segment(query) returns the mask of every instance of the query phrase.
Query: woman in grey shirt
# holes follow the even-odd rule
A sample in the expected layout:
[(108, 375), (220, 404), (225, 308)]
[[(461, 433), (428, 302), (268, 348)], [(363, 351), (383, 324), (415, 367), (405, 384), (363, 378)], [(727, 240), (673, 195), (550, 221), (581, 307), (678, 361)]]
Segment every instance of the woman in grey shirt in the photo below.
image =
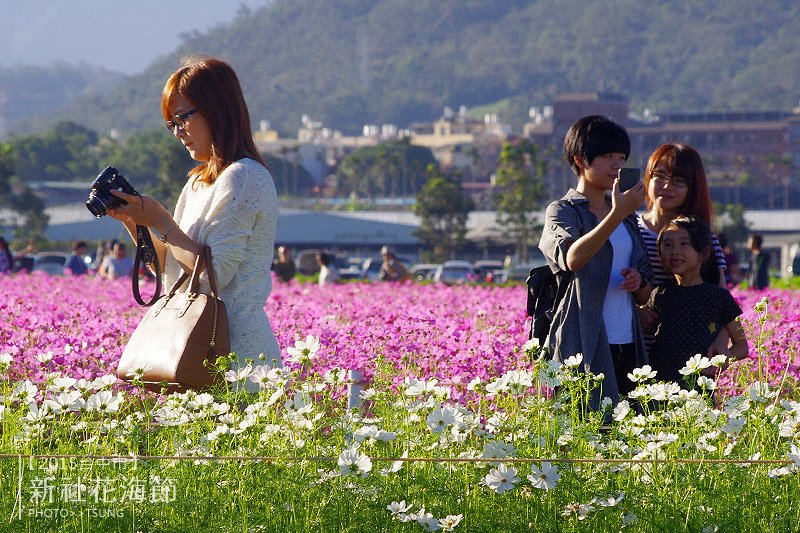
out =
[(572, 272), (572, 280), (555, 314), (548, 341), (548, 348), (557, 361), (582, 353), (582, 370), (605, 375), (601, 391), (594, 389), (590, 404), (592, 408), (597, 409), (602, 397), (608, 397), (616, 404), (621, 394), (626, 394), (634, 388), (626, 373), (647, 362), (642, 331), (635, 309), (635, 303), (645, 303), (651, 291), (649, 261), (638, 234), (635, 210), (644, 202), (645, 190), (641, 182), (625, 192), (619, 190), (618, 172), (624, 165), (630, 153), (630, 142), (625, 129), (604, 117), (588, 116), (577, 121), (566, 134), (564, 152), (566, 158), (578, 178), (577, 186), (558, 201), (551, 203), (546, 210), (545, 224), (539, 247), (553, 270)]

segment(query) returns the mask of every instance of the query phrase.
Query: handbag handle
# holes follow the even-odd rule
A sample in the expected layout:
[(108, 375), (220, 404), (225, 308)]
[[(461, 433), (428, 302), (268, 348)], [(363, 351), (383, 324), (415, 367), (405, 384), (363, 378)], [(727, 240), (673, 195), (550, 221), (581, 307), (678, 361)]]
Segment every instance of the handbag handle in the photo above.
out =
[[(209, 245), (203, 245), (196, 256), (194, 265), (191, 276), (189, 292), (196, 295), (199, 291), (199, 279), (204, 269), (207, 271), (212, 295), (217, 298), (218, 294), (216, 280), (211, 257), (211, 251)], [(167, 298), (171, 298), (176, 293), (178, 289), (190, 276), (185, 270), (171, 288), (168, 294)]]

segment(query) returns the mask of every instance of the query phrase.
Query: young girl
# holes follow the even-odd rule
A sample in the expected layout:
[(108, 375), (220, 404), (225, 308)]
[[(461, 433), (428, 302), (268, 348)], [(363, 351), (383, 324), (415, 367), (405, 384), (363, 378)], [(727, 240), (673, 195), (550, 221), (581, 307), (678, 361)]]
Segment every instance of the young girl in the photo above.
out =
[(618, 170), (625, 165), (630, 152), (629, 136), (621, 126), (603, 116), (586, 116), (572, 125), (565, 138), (564, 155), (577, 177), (577, 185), (560, 200), (552, 203), (547, 207), (543, 232), (539, 246), (553, 271), (572, 272), (572, 279), (554, 315), (548, 339), (548, 348), (556, 360), (561, 361), (579, 353), (583, 355), (582, 370), (605, 375), (601, 392), (591, 397), (591, 408), (598, 408), (601, 394), (615, 402), (634, 388), (626, 374), (647, 362), (642, 331), (633, 303), (645, 304), (651, 290), (649, 262), (638, 232), (634, 212), (644, 201), (645, 189), (641, 182), (625, 192), (619, 190)]
[(652, 293), (647, 307), (659, 312), (660, 321), (650, 352), (650, 365), (657, 373), (657, 380), (684, 383), (679, 371), (691, 357), (697, 354), (704, 354), (721, 329), (725, 329), (730, 337), (732, 344), (729, 350), (730, 358), (736, 360), (744, 359), (748, 353), (748, 345), (742, 326), (735, 318), (742, 314), (742, 310), (727, 290), (704, 281), (701, 275), (702, 264), (711, 258), (711, 234), (706, 222), (694, 217), (680, 217), (667, 224), (658, 236), (658, 246), (662, 265), (674, 276), (675, 284), (668, 284), (657, 287)]

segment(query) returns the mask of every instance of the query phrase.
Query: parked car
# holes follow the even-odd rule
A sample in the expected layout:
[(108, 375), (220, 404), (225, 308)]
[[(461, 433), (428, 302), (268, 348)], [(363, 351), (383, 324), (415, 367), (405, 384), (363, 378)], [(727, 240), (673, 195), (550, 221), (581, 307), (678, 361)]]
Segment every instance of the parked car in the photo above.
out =
[(420, 281), (431, 280), (436, 270), (440, 265), (438, 264), (432, 264), (423, 263), (419, 264), (413, 265), (409, 271), (413, 280)]
[(316, 249), (305, 249), (299, 251), (296, 256), (295, 261), (298, 273), (305, 275), (312, 275), (318, 272), (320, 268), (315, 257), (322, 250)]
[(524, 263), (519, 263), (511, 266), (507, 271), (507, 281), (514, 281), (525, 282), (531, 269), (537, 267), (547, 264), (547, 261), (542, 253), (538, 249), (534, 252), (529, 254), (529, 261)]
[(356, 279), (360, 278), (361, 272), (361, 265), (363, 261), (360, 257), (354, 257), (336, 256), (336, 266), (339, 273), (340, 279), (344, 280), (351, 279)]
[(491, 275), (491, 281), (497, 281), (498, 276), (502, 273), (504, 266), (503, 262), (498, 260), (481, 260), (473, 262), (473, 267), (475, 270), (478, 281), (487, 281), (487, 277)]
[(363, 260), (361, 267), (360, 279), (371, 281), (376, 281), (382, 265), (383, 261), (381, 257), (370, 257)]
[(476, 277), (475, 271), (471, 263), (467, 261), (457, 260), (451, 260), (443, 263), (437, 268), (433, 276), (433, 281), (440, 283), (454, 284), (475, 281)]
[(35, 255), (31, 272), (43, 272), (52, 275), (64, 275), (64, 269), (70, 254), (59, 252), (40, 252)]

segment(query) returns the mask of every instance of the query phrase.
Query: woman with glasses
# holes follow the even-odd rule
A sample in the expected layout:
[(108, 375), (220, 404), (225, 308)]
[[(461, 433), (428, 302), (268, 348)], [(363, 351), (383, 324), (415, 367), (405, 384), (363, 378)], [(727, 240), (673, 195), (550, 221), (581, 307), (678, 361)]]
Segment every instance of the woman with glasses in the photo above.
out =
[[(659, 233), (675, 219), (679, 217), (693, 216), (711, 226), (712, 206), (705, 170), (699, 153), (689, 145), (669, 143), (659, 146), (648, 159), (644, 181), (646, 189), (645, 205), (648, 211), (638, 216), (638, 228), (650, 259), (654, 286), (658, 287), (672, 282), (673, 276), (664, 269), (658, 250), (657, 242)], [(716, 236), (712, 234), (712, 249), (715, 260), (706, 262), (701, 273), (704, 281), (725, 287), (725, 256)], [(658, 316), (651, 311), (640, 309), (640, 316), (648, 344), (652, 343), (652, 335), (658, 322)], [(720, 353), (723, 344), (727, 345), (728, 336), (724, 332), (709, 350), (709, 354)]]
[(231, 350), (236, 353), (240, 367), (250, 360), (257, 364), (281, 365), (279, 346), (263, 308), (271, 289), (270, 267), (273, 258), (278, 210), (277, 195), (273, 180), (255, 146), (252, 136), (249, 114), (237, 76), (229, 64), (215, 58), (196, 58), (185, 61), (168, 79), (162, 93), (161, 108), (168, 131), (180, 141), (198, 165), (189, 171), (187, 181), (179, 197), (173, 214), (153, 199), (136, 197), (112, 190), (128, 204), (108, 213), (122, 221), (133, 237), (137, 223), (150, 229), (160, 262), (164, 267), (164, 287), (171, 287), (183, 272), (191, 272), (198, 252), (204, 244), (210, 246), (220, 299), (225, 302), (229, 321)]

